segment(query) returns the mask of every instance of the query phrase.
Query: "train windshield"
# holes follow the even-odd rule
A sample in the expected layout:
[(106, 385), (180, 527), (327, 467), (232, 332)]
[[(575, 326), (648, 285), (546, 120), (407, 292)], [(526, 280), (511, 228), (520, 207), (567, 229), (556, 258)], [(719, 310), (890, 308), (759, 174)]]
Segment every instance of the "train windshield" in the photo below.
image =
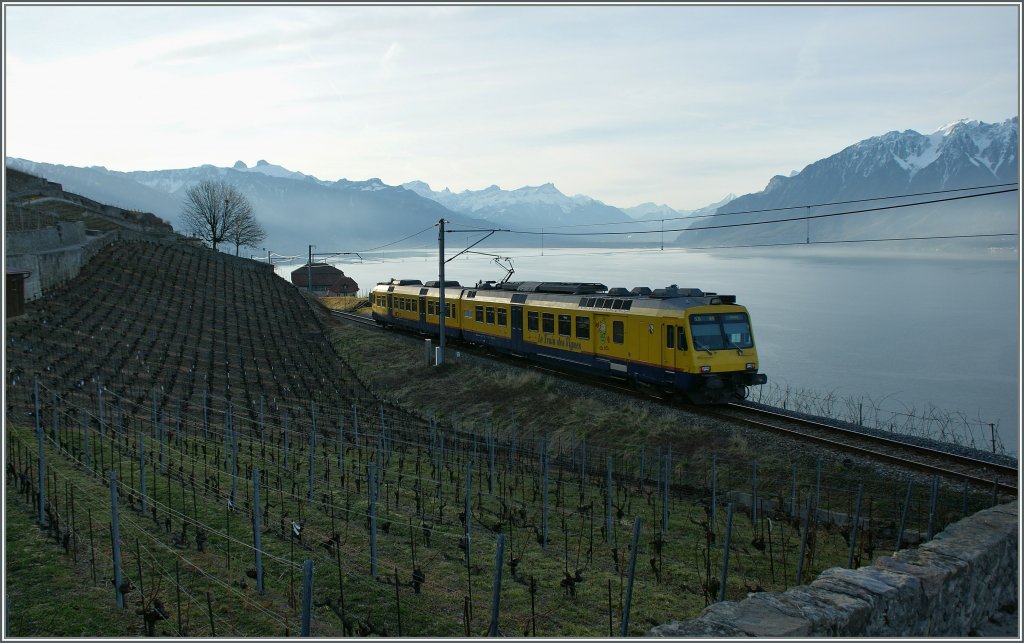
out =
[(714, 350), (740, 348), (752, 348), (753, 342), (747, 313), (717, 313), (694, 315), (690, 316), (690, 326), (694, 345), (697, 350)]

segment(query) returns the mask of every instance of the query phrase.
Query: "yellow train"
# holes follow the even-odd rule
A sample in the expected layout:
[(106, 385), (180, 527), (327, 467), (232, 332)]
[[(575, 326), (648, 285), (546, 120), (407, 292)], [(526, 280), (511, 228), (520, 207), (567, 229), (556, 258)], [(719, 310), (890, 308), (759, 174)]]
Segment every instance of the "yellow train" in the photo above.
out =
[[(462, 287), (458, 282), (445, 281), (446, 337), (491, 347), (504, 352), (550, 362), (579, 371), (629, 380), (683, 393), (695, 403), (720, 403), (745, 398), (748, 386), (767, 383), (767, 375), (758, 372), (758, 360), (748, 313), (733, 295), (720, 295), (693, 288), (608, 288), (598, 283), (536, 282), (482, 282), (473, 287)], [(382, 325), (409, 329), (438, 336), (440, 311), (438, 282), (396, 279), (378, 284), (370, 295), (373, 319)]]

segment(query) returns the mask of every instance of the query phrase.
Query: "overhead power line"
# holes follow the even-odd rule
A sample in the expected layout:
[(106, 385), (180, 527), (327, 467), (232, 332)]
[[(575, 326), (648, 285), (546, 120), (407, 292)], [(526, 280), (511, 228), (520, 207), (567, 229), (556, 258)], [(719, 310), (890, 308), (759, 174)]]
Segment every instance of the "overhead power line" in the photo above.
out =
[(1007, 233), (975, 234), (922, 236), (843, 240), (825, 240), (782, 242), (774, 243), (718, 246), (686, 247), (681, 249), (688, 250), (731, 249), (791, 246), (800, 246), (824, 244), (847, 244), (881, 242), (927, 240), (964, 239), (977, 238), (1018, 236), (1017, 232)]
[(751, 214), (822, 207), (907, 198), (940, 194), (950, 194), (958, 192), (999, 188), (1017, 186), (1016, 182), (983, 186), (939, 190), (922, 192), (891, 196), (885, 196), (829, 202), (741, 211), (670, 217), (637, 221), (579, 224), (545, 227), (544, 230), (617, 225), (628, 225), (640, 222), (647, 223), (661, 223), (669, 221), (686, 220), (746, 214)]
[[(832, 213), (760, 221), (697, 227), (677, 228), (661, 228), (649, 230), (616, 231), (571, 233), (567, 232), (551, 232), (550, 230), (603, 226), (627, 225), (641, 223), (636, 221), (570, 225), (539, 229), (540, 231), (466, 227), (461, 230), (447, 230), (448, 233), (461, 232), (506, 232), (512, 234), (543, 236), (621, 236), (639, 234), (663, 234), (667, 232), (678, 232), (771, 224), (840, 216), (933, 204), (1018, 191), (1016, 182), (988, 186), (931, 191), (900, 195), (790, 206), (784, 207), (647, 220), (646, 223), (661, 223), (672, 221), (793, 210), (797, 210), (875, 201), (954, 193), (975, 190), (990, 190), (994, 188), (1008, 188), (988, 192), (924, 201)], [(436, 223), (423, 229), (391, 242), (357, 252), (368, 253), (391, 247), (423, 234), (437, 227)], [(424, 245), (422, 249), (429, 249), (431, 245)]]
[(437, 227), (437, 224), (433, 224), (417, 232), (392, 242), (372, 248), (364, 250), (360, 250), (359, 253), (366, 253), (371, 252), (392, 246), (417, 236)]
[[(892, 205), (874, 208), (867, 208), (831, 213), (758, 221), (695, 227), (648, 230), (614, 231), (581, 233), (561, 232), (510, 230), (511, 234), (539, 236), (618, 236), (648, 234), (660, 234), (666, 232), (680, 232), (732, 228), (800, 221), (867, 213), (941, 203), (1014, 192), (1019, 188), (1012, 188), (979, 194), (957, 196), (934, 200)], [(809, 208), (814, 206), (799, 206), (803, 208)], [(733, 214), (747, 214), (745, 213), (729, 213)], [(759, 211), (750, 211), (754, 213)]]

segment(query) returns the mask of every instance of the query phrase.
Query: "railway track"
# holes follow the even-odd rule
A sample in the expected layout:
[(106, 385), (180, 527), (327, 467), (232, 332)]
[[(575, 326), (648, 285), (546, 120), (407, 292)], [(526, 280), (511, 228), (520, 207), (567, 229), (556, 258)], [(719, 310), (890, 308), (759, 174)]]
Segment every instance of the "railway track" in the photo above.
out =
[(739, 402), (723, 407), (698, 411), (723, 420), (736, 422), (870, 458), (928, 474), (937, 475), (952, 481), (968, 480), (973, 485), (987, 487), (995, 485), (1001, 493), (1017, 494), (1018, 467), (1006, 464), (985, 457), (980, 453), (975, 456), (953, 451), (956, 447), (951, 445), (949, 449), (912, 443), (902, 436), (888, 436), (867, 432), (838, 423), (797, 417), (777, 410), (757, 408)]
[(361, 325), (378, 328), (378, 325), (370, 318), (360, 314), (335, 310), (331, 310), (330, 313), (333, 317)]
[[(629, 386), (615, 380), (601, 380), (576, 374), (551, 364), (517, 360), (483, 347), (459, 344), (460, 350), (526, 367), (622, 394), (680, 407), (694, 413), (785, 435), (789, 437), (927, 474), (939, 476), (952, 482), (969, 481), (972, 485), (991, 488), (994, 484), (1000, 493), (1017, 494), (1018, 466), (999, 462), (997, 458), (987, 459), (981, 452), (974, 456), (955, 451), (952, 444), (949, 449), (912, 443), (904, 436), (895, 435), (889, 436), (844, 425), (840, 422), (831, 422), (824, 418), (812, 419), (797, 417), (777, 409), (766, 409), (740, 403), (719, 407), (693, 406), (670, 398), (655, 389), (644, 390)], [(358, 314), (332, 311), (333, 317), (365, 326), (378, 327), (373, 320)]]

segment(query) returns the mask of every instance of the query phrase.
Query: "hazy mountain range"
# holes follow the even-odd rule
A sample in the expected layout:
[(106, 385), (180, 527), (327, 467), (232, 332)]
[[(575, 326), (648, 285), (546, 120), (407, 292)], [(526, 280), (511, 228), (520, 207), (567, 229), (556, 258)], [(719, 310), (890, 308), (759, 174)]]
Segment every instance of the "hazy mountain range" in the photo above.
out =
[[(433, 247), (437, 234), (428, 229), (442, 217), (459, 227), (535, 230), (582, 224), (615, 224), (616, 230), (635, 222), (639, 230), (665, 229), (665, 244), (704, 247), (830, 240), (1016, 232), (1019, 226), (1019, 197), (1017, 192), (867, 213), (825, 217), (833, 213), (965, 196), (972, 192), (936, 194), (872, 201), (858, 200), (1014, 183), (1019, 175), (1017, 117), (995, 124), (961, 120), (926, 136), (910, 130), (866, 139), (788, 176), (774, 176), (762, 192), (722, 200), (691, 212), (652, 203), (617, 209), (585, 195), (567, 196), (550, 183), (505, 191), (496, 185), (479, 191), (435, 191), (419, 180), (392, 187), (377, 179), (326, 181), (261, 160), (251, 167), (240, 161), (229, 167), (204, 166), (173, 170), (118, 172), (101, 167), (74, 167), (7, 157), (6, 165), (62, 184), (65, 190), (108, 204), (154, 213), (178, 228), (186, 187), (205, 179), (222, 180), (240, 189), (252, 202), (255, 213), (268, 231), (266, 246), (279, 253), (304, 255), (312, 242), (318, 253), (365, 251), (426, 230), (397, 247)], [(525, 238), (496, 235), (491, 245), (515, 246)], [(985, 238), (985, 245), (1016, 246), (1016, 238)], [(576, 237), (575, 244), (606, 244), (606, 237)], [(796, 219), (779, 223), (760, 222)]]

